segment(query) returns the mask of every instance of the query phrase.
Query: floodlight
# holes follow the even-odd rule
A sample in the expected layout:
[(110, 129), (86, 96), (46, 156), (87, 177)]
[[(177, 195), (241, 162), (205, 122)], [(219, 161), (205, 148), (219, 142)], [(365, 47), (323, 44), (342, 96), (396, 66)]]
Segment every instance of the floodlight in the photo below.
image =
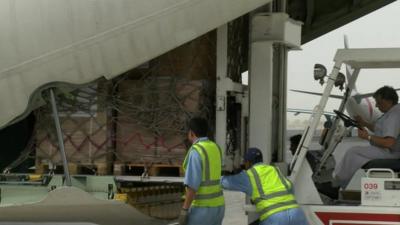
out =
[(334, 87), (339, 87), (340, 90), (343, 90), (343, 87), (346, 80), (345, 75), (343, 73), (339, 72), (336, 79), (334, 85), (336, 86)]
[(321, 85), (324, 84), (324, 78), (327, 74), (327, 71), (325, 66), (321, 64), (315, 64), (314, 67), (314, 78), (315, 80), (319, 80), (319, 81)]

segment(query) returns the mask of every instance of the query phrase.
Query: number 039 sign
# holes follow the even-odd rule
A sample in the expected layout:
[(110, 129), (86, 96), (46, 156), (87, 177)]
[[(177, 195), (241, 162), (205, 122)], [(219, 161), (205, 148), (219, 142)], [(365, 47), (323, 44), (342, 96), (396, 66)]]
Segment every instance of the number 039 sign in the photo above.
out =
[(364, 183), (363, 187), (365, 191), (366, 190), (374, 190), (378, 189), (378, 184), (376, 183)]

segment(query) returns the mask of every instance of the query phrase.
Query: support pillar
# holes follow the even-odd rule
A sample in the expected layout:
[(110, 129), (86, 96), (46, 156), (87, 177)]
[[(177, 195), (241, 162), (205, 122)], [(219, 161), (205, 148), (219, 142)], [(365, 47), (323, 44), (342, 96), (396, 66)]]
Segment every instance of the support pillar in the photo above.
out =
[(267, 41), (257, 41), (251, 43), (250, 49), (251, 55), (250, 61), (249, 82), (250, 89), (249, 98), (250, 98), (249, 105), (249, 147), (256, 147), (263, 151), (264, 162), (269, 163), (271, 160), (271, 156), (270, 152), (272, 148), (271, 138), (272, 136), (272, 115), (273, 97), (272, 92), (273, 82), (273, 42)]
[[(264, 162), (269, 164), (272, 162), (281, 164), (283, 169), (288, 167), (283, 162), (285, 149), (286, 127), (286, 107), (287, 67), (287, 51), (291, 48), (295, 48), (299, 49), (300, 45), (301, 31), (301, 24), (289, 19), (288, 15), (284, 13), (257, 13), (251, 18), (250, 37), (249, 95), (249, 147), (257, 147), (262, 151)], [(248, 224), (252, 224), (258, 217), (254, 209), (253, 205), (246, 205), (248, 214)]]

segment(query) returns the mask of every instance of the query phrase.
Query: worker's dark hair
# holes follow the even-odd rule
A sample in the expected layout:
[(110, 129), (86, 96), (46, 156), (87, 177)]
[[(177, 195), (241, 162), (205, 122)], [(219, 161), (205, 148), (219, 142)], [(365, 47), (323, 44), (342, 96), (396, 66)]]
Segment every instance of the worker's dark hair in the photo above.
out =
[(208, 128), (208, 121), (203, 118), (199, 117), (195, 117), (191, 119), (190, 120), (188, 126), (189, 130), (190, 130), (198, 137), (205, 137), (207, 136)]
[(379, 97), (386, 100), (392, 101), (393, 105), (397, 104), (398, 102), (398, 95), (396, 91), (393, 87), (388, 86), (384, 86), (380, 88), (373, 94), (373, 96), (375, 99)]
[(291, 136), (289, 140), (290, 140), (290, 143), (292, 143), (296, 145), (297, 146), (299, 144), (302, 137), (302, 135), (300, 134), (295, 135)]

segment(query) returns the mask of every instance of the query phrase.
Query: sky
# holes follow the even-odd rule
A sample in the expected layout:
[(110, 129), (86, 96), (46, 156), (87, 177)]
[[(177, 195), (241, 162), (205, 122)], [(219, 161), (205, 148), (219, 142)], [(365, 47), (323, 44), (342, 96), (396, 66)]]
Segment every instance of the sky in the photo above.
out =
[[(331, 32), (303, 45), (301, 51), (290, 51), (288, 55), (288, 87), (287, 108), (294, 108), (313, 109), (318, 103), (320, 99), (318, 96), (314, 96), (292, 92), (290, 89), (298, 89), (316, 92), (323, 92), (323, 86), (313, 79), (313, 68), (315, 63), (324, 64), (327, 68), (329, 74), (332, 69), (333, 63), (333, 58), (338, 48), (344, 48), (343, 39), (344, 34), (348, 36), (349, 44), (349, 48), (367, 48), (400, 47), (400, 21), (399, 17), (400, 11), (400, 1), (395, 2), (373, 12)], [(396, 88), (400, 88), (400, 69), (372, 70), (361, 70), (356, 84), (357, 90), (361, 93), (373, 92), (380, 87), (384, 85), (390, 85)], [(335, 99), (330, 99), (324, 111), (332, 111), (339, 107), (340, 101)], [(292, 113), (287, 113), (288, 122), (298, 119), (305, 120), (309, 118), (309, 115), (300, 115), (296, 116)], [(337, 89), (332, 94), (340, 94), (341, 92)], [(340, 72), (345, 73), (344, 66)]]

